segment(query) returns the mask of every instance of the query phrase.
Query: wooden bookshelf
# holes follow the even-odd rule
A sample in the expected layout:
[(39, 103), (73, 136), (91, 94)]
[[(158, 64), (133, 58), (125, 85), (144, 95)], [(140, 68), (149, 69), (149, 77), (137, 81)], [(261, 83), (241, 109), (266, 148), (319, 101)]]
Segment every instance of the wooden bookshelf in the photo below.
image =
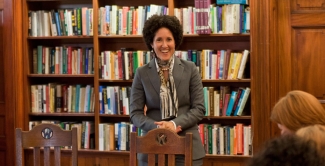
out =
[[(71, 36), (49, 37), (29, 37), (27, 32), (28, 22), (27, 14), (28, 10), (54, 9), (86, 6), (96, 9), (101, 6), (114, 4), (132, 6), (155, 4), (169, 6), (171, 12), (174, 7), (179, 7), (194, 6), (194, 0), (188, 0), (182, 1), (170, 0), (160, 1), (156, 0), (152, 1), (146, 0), (139, 1), (95, 0), (88, 0), (76, 1), (70, 0), (64, 1), (56, 0), (52, 1), (38, 0), (25, 0), (20, 3), (23, 14), (22, 17), (22, 42), (20, 58), (23, 60), (23, 69), (20, 71), (23, 82), (21, 89), (23, 89), (23, 100), (19, 102), (18, 112), (22, 113), (23, 117), (19, 117), (22, 121), (23, 125), (21, 125), (25, 130), (28, 129), (28, 121), (31, 119), (47, 119), (54, 118), (59, 120), (65, 117), (72, 119), (84, 120), (92, 119), (95, 123), (95, 150), (80, 150), (81, 156), (85, 156), (89, 155), (88, 160), (93, 161), (99, 160), (110, 161), (115, 157), (122, 158), (121, 162), (128, 161), (128, 152), (116, 152), (98, 151), (98, 124), (104, 122), (111, 122), (116, 118), (121, 121), (129, 121), (129, 116), (123, 116), (101, 115), (98, 110), (98, 102), (96, 102), (95, 111), (93, 114), (67, 114), (63, 113), (55, 114), (38, 114), (30, 113), (30, 85), (36, 83), (43, 83), (57, 81), (61, 81), (65, 83), (88, 83), (93, 85), (97, 93), (99, 85), (126, 85), (131, 86), (132, 80), (122, 81), (124, 80), (108, 80), (100, 79), (97, 70), (98, 66), (97, 58), (95, 58), (95, 73), (88, 75), (82, 75), (32, 74), (32, 60), (31, 49), (39, 44), (48, 45), (64, 45), (73, 44), (85, 46), (92, 46), (94, 49), (94, 55), (98, 56), (102, 50), (117, 49), (124, 47), (131, 47), (137, 49), (146, 49), (144, 44), (140, 35), (135, 35), (125, 36), (121, 35), (103, 36), (96, 34), (97, 27), (94, 26), (94, 36)], [(250, 78), (239, 80), (203, 80), (203, 86), (215, 86), (226, 85), (252, 87), (251, 99), (248, 104), (251, 112), (251, 116), (235, 117), (206, 117), (202, 121), (209, 123), (221, 122), (225, 124), (234, 124), (238, 122), (252, 125), (252, 130), (256, 130), (261, 129), (253, 123), (259, 121), (255, 118), (260, 114), (256, 102), (261, 93), (258, 86), (262, 83), (256, 81), (258, 75), (256, 71), (257, 57), (257, 53), (253, 52), (250, 55), (250, 64), (248, 67), (251, 69)], [(253, 36), (248, 34), (213, 34), (209, 35), (184, 35), (184, 41), (179, 50), (196, 49), (224, 49), (245, 50), (243, 49), (254, 50), (252, 47)], [(234, 163), (241, 164), (249, 157), (241, 156), (223, 156), (207, 155), (204, 165), (218, 164), (221, 160), (226, 163)], [(264, 139), (255, 139), (258, 132), (254, 132), (254, 147), (260, 145)], [(259, 1), (251, 1), (250, 8), (257, 8)], [(98, 13), (94, 11), (94, 21), (98, 23), (97, 16)], [(85, 162), (78, 162), (82, 165), (91, 164), (87, 161), (80, 159)], [(98, 96), (96, 95), (95, 101), (98, 101)], [(250, 21), (254, 22), (253, 16)], [(111, 43), (117, 43), (112, 46)]]

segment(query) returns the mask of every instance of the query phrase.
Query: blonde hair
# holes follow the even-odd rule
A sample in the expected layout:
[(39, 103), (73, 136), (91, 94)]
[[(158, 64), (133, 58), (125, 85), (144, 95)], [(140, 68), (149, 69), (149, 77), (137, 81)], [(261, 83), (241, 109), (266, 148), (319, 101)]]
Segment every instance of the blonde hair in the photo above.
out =
[(295, 90), (287, 93), (287, 95), (281, 98), (275, 105), (271, 113), (271, 120), (279, 124), (283, 125), (290, 130), (294, 132), (303, 127), (311, 125), (318, 124), (325, 125), (325, 111), (323, 107), (317, 99), (312, 95), (306, 92)]
[(298, 130), (297, 129), (296, 135), (300, 137), (306, 142), (310, 141), (314, 141), (316, 143), (318, 152), (323, 156), (325, 156), (325, 126), (321, 125), (312, 125), (314, 126), (309, 126), (302, 128)]

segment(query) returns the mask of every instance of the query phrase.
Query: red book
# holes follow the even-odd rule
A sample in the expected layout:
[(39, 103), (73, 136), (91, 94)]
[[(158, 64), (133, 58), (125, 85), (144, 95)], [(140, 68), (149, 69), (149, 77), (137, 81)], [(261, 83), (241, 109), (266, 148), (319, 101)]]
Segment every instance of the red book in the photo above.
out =
[(237, 123), (236, 125), (236, 129), (237, 145), (237, 154), (243, 154), (243, 124), (241, 123)]
[(67, 67), (68, 71), (67, 72), (68, 74), (72, 74), (72, 47), (70, 46), (68, 47), (67, 48)]

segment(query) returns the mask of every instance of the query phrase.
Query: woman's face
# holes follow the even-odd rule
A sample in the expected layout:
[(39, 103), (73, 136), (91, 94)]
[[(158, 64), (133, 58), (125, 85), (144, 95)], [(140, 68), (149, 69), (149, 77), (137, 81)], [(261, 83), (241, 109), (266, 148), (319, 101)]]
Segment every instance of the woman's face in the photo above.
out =
[(290, 130), (285, 126), (281, 124), (277, 124), (279, 129), (281, 130), (281, 135), (293, 134), (294, 132)]
[(168, 61), (173, 55), (175, 51), (175, 41), (173, 36), (170, 30), (164, 27), (158, 29), (153, 40), (153, 42), (151, 45), (155, 52), (157, 57), (161, 59), (163, 61)]

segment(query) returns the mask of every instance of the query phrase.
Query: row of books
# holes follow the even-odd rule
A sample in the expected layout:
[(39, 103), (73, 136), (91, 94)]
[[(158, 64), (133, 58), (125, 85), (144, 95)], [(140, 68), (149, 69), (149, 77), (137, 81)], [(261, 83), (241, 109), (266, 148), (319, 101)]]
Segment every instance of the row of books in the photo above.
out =
[(33, 48), (33, 73), (36, 74), (94, 74), (94, 68), (93, 47), (81, 47), (65, 46), (61, 46), (49, 47), (40, 45), (36, 47), (38, 48)]
[[(69, 121), (47, 120), (43, 120), (39, 121), (29, 121), (29, 130), (30, 130), (35, 126), (42, 123), (51, 123), (59, 125), (63, 130), (70, 130), (74, 127), (78, 128), (77, 129), (78, 149), (95, 149), (95, 129), (94, 122), (92, 121), (83, 121), (79, 122)], [(62, 147), (66, 149), (71, 148), (69, 147)]]
[(249, 50), (245, 50), (241, 52), (235, 52), (229, 49), (225, 50), (211, 50), (205, 49), (207, 50), (202, 50), (201, 54), (198, 58), (202, 59), (201, 60), (201, 64), (200, 72), (201, 70), (202, 79), (226, 79), (230, 80), (235, 79), (242, 79), (248, 58), (249, 54)]
[(47, 36), (72, 36), (76, 35), (93, 36), (93, 9), (86, 7), (82, 7), (80, 8), (69, 9), (47, 10), (39, 10), (35, 11), (31, 10), (28, 12), (29, 22), (29, 27), (28, 31), (30, 36), (34, 37)]
[(237, 123), (236, 125), (232, 126), (222, 126), (219, 124), (199, 124), (199, 131), (202, 142), (205, 148), (207, 154), (224, 155), (252, 155), (252, 133), (250, 125), (245, 125), (241, 123)]
[[(211, 4), (211, 0), (195, 0), (195, 7), (179, 8), (174, 9), (175, 16), (179, 19), (183, 27), (185, 34), (199, 34), (222, 33), (249, 33), (250, 28), (249, 25), (250, 18), (249, 9), (246, 5), (237, 4), (221, 5)], [(82, 7), (81, 8), (67, 9), (29, 11), (29, 36), (37, 37), (44, 36), (67, 36), (82, 35), (93, 36), (93, 8)], [(143, 26), (145, 21), (154, 14), (163, 15), (168, 14), (168, 8), (160, 5), (151, 4), (144, 6), (138, 6), (138, 9), (134, 6), (129, 6), (107, 5), (98, 9), (99, 16), (98, 31), (99, 35), (141, 35)]]
[(222, 86), (218, 87), (204, 87), (203, 89), (204, 93), (204, 97), (206, 112), (205, 116), (241, 116), (247, 114), (249, 114), (249, 112), (244, 112), (244, 110), (250, 94), (250, 89), (249, 87), (243, 88), (245, 87), (240, 87), (233, 90), (232, 89), (231, 91), (229, 86)]
[(130, 149), (130, 145), (129, 147), (130, 141), (130, 133), (133, 132), (138, 132), (138, 130), (134, 125), (129, 123), (130, 122), (119, 122), (117, 123), (99, 123), (98, 129), (99, 133), (99, 150), (104, 151), (110, 151), (114, 150), (125, 151), (129, 151)]
[[(210, 79), (214, 80), (221, 79), (242, 79), (244, 76), (244, 72), (249, 55), (249, 51), (247, 50), (242, 51), (222, 50), (210, 50), (206, 49), (201, 51), (199, 50), (175, 51), (175, 56), (182, 59), (194, 62), (200, 72), (203, 79)], [(138, 50), (139, 51), (133, 51), (130, 49), (123, 48), (117, 51), (103, 51), (99, 58), (99, 74), (100, 78), (107, 79), (117, 79), (128, 80), (133, 79), (135, 73), (137, 68), (146, 64), (153, 58), (153, 54), (151, 52)]]
[[(220, 33), (221, 34), (229, 34), (250, 33), (250, 17), (249, 6), (237, 4), (223, 5), (210, 4), (204, 9), (200, 9), (196, 6), (194, 7), (190, 6), (185, 8), (174, 8), (174, 12), (175, 16), (179, 19), (183, 27), (184, 34), (209, 34), (211, 33), (216, 34)], [(203, 26), (200, 24), (206, 24)]]
[(168, 15), (168, 7), (154, 4), (149, 4), (151, 5), (139, 6), (137, 8), (134, 6), (129, 6), (107, 5), (99, 8), (99, 17), (98, 34), (101, 35), (141, 35), (144, 24), (144, 22), (154, 14), (161, 15)]
[(121, 79), (126, 80), (133, 79), (134, 77), (135, 72), (137, 68), (146, 64), (151, 60), (153, 56), (150, 51), (144, 51), (140, 50), (136, 51), (129, 51), (131, 50), (124, 48), (119, 49), (121, 50), (113, 51), (105, 51), (101, 52), (101, 54), (99, 58), (99, 74), (100, 78), (107, 79)]
[(129, 115), (130, 112), (129, 107), (130, 103), (130, 99), (131, 87), (110, 86), (101, 86), (103, 85), (99, 86), (99, 104), (100, 102), (99, 113), (101, 114), (105, 114), (124, 115)]
[(31, 85), (31, 112), (36, 113), (51, 113), (70, 112), (74, 112), (85, 113), (94, 112), (95, 101), (94, 90), (93, 86), (89, 85), (83, 85), (79, 84), (75, 85), (60, 84), (54, 83), (47, 83), (49, 84)]
[[(184, 24), (187, 25), (195, 25), (195, 30), (197, 34), (201, 34), (220, 33), (218, 32), (225, 33), (249, 33), (249, 24), (250, 18), (249, 11), (249, 7), (246, 7), (246, 4), (242, 3), (234, 3), (234, 1), (228, 5), (225, 1), (221, 2), (220, 1), (215, 4), (211, 4), (211, 0), (194, 0), (195, 8), (193, 12), (183, 7), (183, 16), (185, 17), (181, 17), (186, 23), (189, 19), (192, 24)], [(221, 4), (225, 6), (217, 6)], [(177, 11), (175, 11), (175, 12), (177, 16)]]

